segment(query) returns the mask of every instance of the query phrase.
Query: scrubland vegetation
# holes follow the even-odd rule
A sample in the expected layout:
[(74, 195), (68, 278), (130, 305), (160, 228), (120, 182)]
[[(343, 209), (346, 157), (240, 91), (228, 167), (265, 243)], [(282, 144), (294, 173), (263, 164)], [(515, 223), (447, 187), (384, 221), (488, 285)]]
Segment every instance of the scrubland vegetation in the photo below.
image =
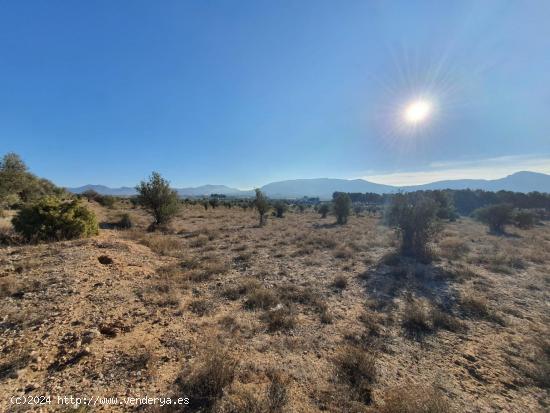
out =
[[(17, 156), (9, 154), (0, 165), (2, 203), (0, 265), (0, 411), (12, 411), (7, 395), (75, 394), (190, 397), (191, 405), (178, 409), (171, 407), (160, 411), (229, 412), (493, 412), (544, 412), (549, 408), (550, 347), (548, 321), (550, 259), (549, 196), (544, 194), (493, 194), (471, 191), (438, 191), (386, 196), (335, 193), (333, 202), (270, 200), (258, 189), (255, 199), (178, 199), (164, 178), (156, 173), (138, 185), (138, 198), (108, 198), (89, 192), (77, 197), (31, 175)], [(124, 406), (103, 406), (90, 411), (134, 411)], [(476, 202), (491, 196), (491, 203)]]

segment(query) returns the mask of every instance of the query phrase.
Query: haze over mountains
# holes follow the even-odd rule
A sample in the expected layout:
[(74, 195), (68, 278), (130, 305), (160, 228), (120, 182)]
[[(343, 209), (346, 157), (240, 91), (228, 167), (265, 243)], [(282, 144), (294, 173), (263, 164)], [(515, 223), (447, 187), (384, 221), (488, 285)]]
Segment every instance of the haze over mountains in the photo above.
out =
[[(400, 190), (408, 191), (421, 190), (450, 189), (480, 189), (490, 191), (504, 190), (518, 192), (550, 192), (550, 175), (526, 171), (521, 171), (505, 177), (493, 180), (475, 179), (448, 180), (413, 186), (394, 186), (379, 184), (360, 179), (349, 180), (325, 178), (288, 180), (275, 182), (264, 185), (260, 189), (268, 196), (274, 198), (286, 198), (317, 197), (324, 199), (331, 199), (334, 191), (348, 192), (371, 192), (380, 194), (396, 192)], [(241, 190), (223, 185), (204, 185), (204, 186), (185, 188), (175, 188), (181, 197), (193, 197), (208, 196), (212, 194), (223, 194), (229, 196), (235, 196), (246, 197), (255, 195), (253, 190)], [(131, 187), (110, 188), (102, 185), (86, 185), (78, 188), (67, 188), (70, 192), (81, 193), (87, 190), (93, 190), (104, 195), (130, 196), (136, 193), (135, 189)]]

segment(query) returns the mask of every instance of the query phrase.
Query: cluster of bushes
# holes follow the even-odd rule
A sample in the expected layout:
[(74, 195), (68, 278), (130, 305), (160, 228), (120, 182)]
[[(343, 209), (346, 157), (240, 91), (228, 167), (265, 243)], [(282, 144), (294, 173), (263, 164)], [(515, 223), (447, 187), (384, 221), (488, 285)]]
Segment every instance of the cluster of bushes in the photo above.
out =
[(66, 195), (63, 189), (57, 187), (52, 183), (45, 179), (39, 178), (29, 172), (27, 167), (18, 155), (13, 153), (7, 153), (0, 161), (0, 210), (11, 208), (18, 208), (27, 203), (32, 202), (44, 196), (49, 195), (63, 196)]
[(472, 215), (478, 220), (488, 225), (490, 232), (497, 234), (504, 234), (506, 225), (513, 225), (519, 228), (526, 229), (532, 228), (538, 221), (537, 213), (527, 210), (519, 210), (514, 208), (512, 204), (497, 204), (478, 209)]
[[(460, 190), (439, 190), (417, 191), (418, 192), (431, 197), (439, 202), (452, 205), (457, 214), (468, 216), (477, 209), (492, 205), (503, 204), (509, 204), (518, 209), (531, 209), (550, 210), (550, 194), (546, 193), (534, 192), (526, 193), (506, 191), (499, 191), (495, 192), (480, 190), (472, 190), (468, 189)], [(387, 205), (391, 203), (395, 194), (357, 193), (348, 193), (353, 204), (360, 203), (370, 205)]]
[(85, 198), (89, 201), (94, 201), (105, 207), (112, 208), (116, 202), (116, 198), (114, 196), (108, 195), (102, 195), (93, 190), (88, 190), (83, 192), (80, 196)]
[(82, 205), (70, 195), (47, 180), (39, 178), (29, 172), (25, 164), (17, 154), (7, 153), (0, 162), (0, 208), (18, 208), (19, 210), (12, 220), (13, 228), (19, 237), (19, 241), (33, 242), (70, 239), (94, 235), (98, 233), (98, 224), (94, 214)]

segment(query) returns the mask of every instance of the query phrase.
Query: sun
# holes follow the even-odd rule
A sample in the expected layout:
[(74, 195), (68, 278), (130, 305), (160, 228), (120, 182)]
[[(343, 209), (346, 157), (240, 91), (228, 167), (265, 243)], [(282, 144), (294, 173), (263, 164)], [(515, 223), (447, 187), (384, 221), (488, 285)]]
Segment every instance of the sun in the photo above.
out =
[(408, 104), (405, 108), (403, 115), (406, 122), (412, 124), (418, 124), (423, 122), (428, 119), (432, 111), (432, 106), (431, 102), (427, 100), (420, 99), (412, 102)]

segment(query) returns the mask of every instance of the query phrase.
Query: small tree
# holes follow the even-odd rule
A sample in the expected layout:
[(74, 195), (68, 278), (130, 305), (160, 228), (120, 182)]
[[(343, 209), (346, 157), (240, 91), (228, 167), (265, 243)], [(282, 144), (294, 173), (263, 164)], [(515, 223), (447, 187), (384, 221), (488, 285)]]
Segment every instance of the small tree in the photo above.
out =
[(147, 182), (143, 181), (136, 187), (138, 194), (138, 201), (154, 218), (153, 228), (167, 224), (179, 209), (178, 196), (176, 192), (170, 188), (168, 181), (163, 178), (158, 172), (153, 172)]
[(346, 224), (349, 214), (350, 216), (351, 204), (351, 200), (348, 194), (343, 192), (339, 192), (334, 194), (333, 199), (334, 209), (334, 213), (337, 218), (337, 223), (340, 225)]
[(497, 204), (477, 209), (474, 213), (474, 217), (479, 220), (479, 221), (488, 225), (490, 232), (497, 234), (503, 234), (505, 231), (505, 226), (509, 224), (513, 223), (513, 207), (509, 204)]
[(278, 201), (274, 203), (274, 208), (276, 213), (276, 217), (279, 218), (283, 218), (284, 216), (285, 210), (286, 212), (287, 207), (286, 203), (283, 201)]
[(431, 252), (428, 245), (435, 233), (435, 226), (438, 208), (438, 204), (430, 197), (417, 194), (397, 194), (393, 196), (392, 202), (387, 212), (386, 220), (389, 225), (397, 229), (401, 238), (401, 254), (411, 256), (428, 262), (431, 258)]
[(266, 196), (262, 193), (260, 189), (256, 189), (255, 191), (256, 193), (256, 197), (254, 202), (255, 206), (258, 211), (259, 215), (259, 225), (262, 226), (265, 224), (266, 219), (266, 215), (269, 209), (269, 203)]
[(319, 206), (318, 211), (321, 215), (321, 218), (325, 219), (327, 215), (330, 211), (330, 206), (328, 203), (324, 203)]

